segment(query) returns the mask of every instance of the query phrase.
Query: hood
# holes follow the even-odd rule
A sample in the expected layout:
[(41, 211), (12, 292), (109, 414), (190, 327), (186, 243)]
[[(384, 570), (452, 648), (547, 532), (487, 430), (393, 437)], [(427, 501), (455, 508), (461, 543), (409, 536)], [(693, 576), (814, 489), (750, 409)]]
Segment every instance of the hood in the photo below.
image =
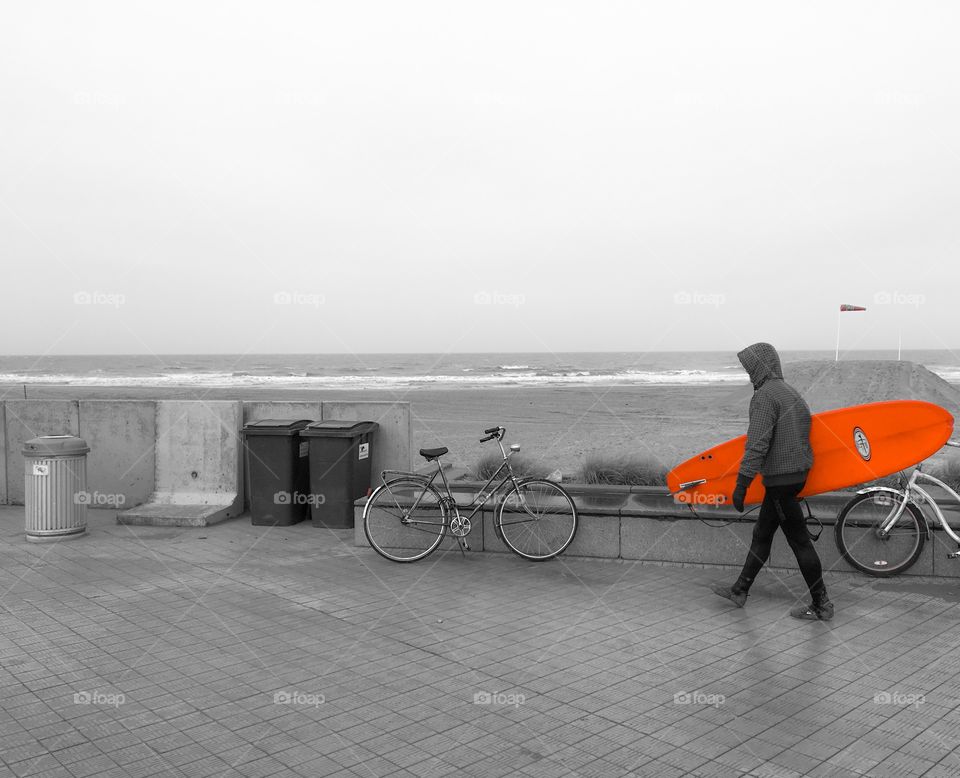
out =
[(772, 344), (760, 342), (752, 345), (739, 352), (737, 356), (747, 373), (755, 389), (759, 388), (764, 382), (771, 378), (783, 379), (783, 375), (779, 356)]

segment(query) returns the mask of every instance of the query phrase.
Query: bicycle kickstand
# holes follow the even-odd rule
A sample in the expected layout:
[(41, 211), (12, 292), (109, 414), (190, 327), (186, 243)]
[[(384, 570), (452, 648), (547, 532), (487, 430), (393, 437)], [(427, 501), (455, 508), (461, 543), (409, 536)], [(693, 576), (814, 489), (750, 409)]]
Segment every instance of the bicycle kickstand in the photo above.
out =
[(461, 555), (465, 557), (465, 551), (469, 551), (470, 549), (469, 545), (464, 537), (457, 537), (459, 548), (460, 546)]

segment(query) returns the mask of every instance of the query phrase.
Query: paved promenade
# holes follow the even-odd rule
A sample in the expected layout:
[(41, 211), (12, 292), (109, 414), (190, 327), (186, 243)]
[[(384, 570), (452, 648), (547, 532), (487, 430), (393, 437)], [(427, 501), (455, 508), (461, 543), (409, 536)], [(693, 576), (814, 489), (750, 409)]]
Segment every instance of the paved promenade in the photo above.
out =
[(0, 517), (0, 776), (511, 776), (914, 776), (960, 776), (960, 589), (955, 582), (896, 579), (884, 582), (847, 573), (827, 578), (838, 616), (831, 624), (797, 622), (785, 614), (804, 592), (798, 573), (764, 573), (743, 611), (732, 608), (706, 588), (716, 580), (732, 580), (735, 571), (570, 559), (535, 565), (508, 554), (439, 555), (414, 565), (396, 565), (352, 544), (351, 531), (252, 527), (246, 517), (203, 530), (116, 526), (112, 513), (92, 512), (87, 537), (53, 544), (28, 544), (23, 538), (23, 508), (4, 507)]

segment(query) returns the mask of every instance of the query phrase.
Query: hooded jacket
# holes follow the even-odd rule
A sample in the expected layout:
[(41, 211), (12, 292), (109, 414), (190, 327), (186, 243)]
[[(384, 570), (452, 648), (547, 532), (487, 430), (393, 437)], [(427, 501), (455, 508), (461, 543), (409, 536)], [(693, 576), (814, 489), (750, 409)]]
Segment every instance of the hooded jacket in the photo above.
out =
[(745, 452), (740, 465), (738, 477), (749, 483), (758, 471), (762, 474), (765, 487), (803, 482), (814, 461), (809, 439), (811, 416), (808, 405), (797, 391), (783, 380), (780, 358), (774, 347), (767, 343), (755, 343), (737, 354), (755, 389), (749, 408), (749, 423)]

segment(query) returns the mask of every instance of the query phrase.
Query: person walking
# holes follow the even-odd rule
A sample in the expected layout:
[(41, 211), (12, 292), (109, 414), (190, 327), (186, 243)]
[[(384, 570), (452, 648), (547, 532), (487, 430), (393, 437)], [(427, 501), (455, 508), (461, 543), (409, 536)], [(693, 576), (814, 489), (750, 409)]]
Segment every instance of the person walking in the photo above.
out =
[(749, 407), (749, 422), (744, 455), (740, 464), (732, 502), (738, 512), (742, 512), (746, 492), (757, 473), (762, 475), (765, 493), (753, 534), (750, 548), (740, 576), (732, 586), (714, 585), (712, 591), (742, 608), (754, 579), (768, 559), (776, 529), (781, 528), (795, 556), (811, 596), (811, 604), (797, 606), (789, 612), (795, 618), (811, 620), (830, 620), (834, 614), (834, 607), (828, 596), (822, 577), (822, 564), (811, 540), (797, 496), (804, 486), (813, 458), (809, 437), (811, 417), (808, 405), (797, 391), (783, 380), (780, 357), (770, 343), (755, 343), (737, 354), (738, 359), (748, 374), (755, 389)]

